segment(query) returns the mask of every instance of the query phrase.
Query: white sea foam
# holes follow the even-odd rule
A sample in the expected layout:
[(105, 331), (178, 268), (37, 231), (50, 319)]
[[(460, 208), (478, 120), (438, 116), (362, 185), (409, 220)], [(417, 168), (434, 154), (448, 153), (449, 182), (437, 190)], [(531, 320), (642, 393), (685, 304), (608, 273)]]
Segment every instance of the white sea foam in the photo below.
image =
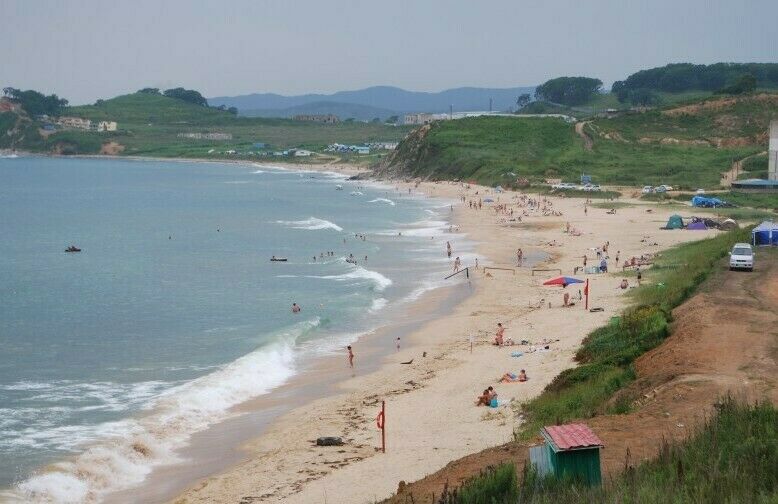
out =
[(360, 280), (368, 280), (373, 283), (376, 290), (381, 292), (393, 283), (391, 279), (376, 271), (367, 269), (357, 265), (352, 271), (338, 275), (317, 276), (313, 278), (327, 279), (339, 281)]
[(263, 170), (256, 170), (250, 173), (255, 174), (262, 174), (266, 172)]
[(313, 230), (331, 229), (337, 231), (343, 231), (343, 228), (332, 222), (322, 219), (314, 217), (310, 217), (309, 219), (294, 221), (276, 221), (277, 224), (281, 224), (294, 229)]
[(388, 303), (387, 299), (383, 298), (375, 298), (377, 299), (373, 299), (371, 306), (369, 310), (369, 311), (374, 313), (379, 311), (383, 309)]
[(364, 194), (360, 191), (353, 191), (349, 194), (353, 196), (359, 196)]
[[(5, 496), (9, 501), (70, 503), (74, 502), (98, 502), (108, 492), (129, 488), (143, 481), (153, 467), (176, 462), (175, 449), (187, 443), (191, 435), (231, 415), (228, 411), (232, 406), (268, 392), (281, 385), (294, 374), (295, 348), (296, 339), (319, 326), (319, 319), (299, 323), (274, 337), (274, 342), (236, 360), (207, 375), (163, 391), (148, 403), (148, 414), (137, 418), (102, 424), (91, 429), (100, 439), (92, 442), (90, 447), (69, 461), (59, 463), (17, 485), (12, 495)], [(83, 432), (61, 427), (61, 434), (83, 436)]]
[(386, 203), (392, 206), (396, 206), (395, 202), (389, 199), (385, 198), (378, 198), (368, 201), (370, 203), (376, 203), (380, 202), (382, 203)]

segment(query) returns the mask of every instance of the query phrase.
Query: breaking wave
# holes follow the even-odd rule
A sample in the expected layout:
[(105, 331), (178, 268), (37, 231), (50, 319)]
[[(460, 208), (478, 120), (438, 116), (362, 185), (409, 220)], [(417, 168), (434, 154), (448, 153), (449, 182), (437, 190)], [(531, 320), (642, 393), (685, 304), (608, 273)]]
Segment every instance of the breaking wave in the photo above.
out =
[(378, 198), (368, 201), (370, 203), (376, 203), (380, 202), (382, 203), (386, 203), (392, 206), (395, 206), (395, 202), (389, 199), (385, 198)]
[(343, 228), (332, 222), (314, 217), (308, 219), (297, 221), (276, 221), (276, 223), (295, 229), (312, 230), (316, 230), (331, 229), (337, 231), (343, 231)]

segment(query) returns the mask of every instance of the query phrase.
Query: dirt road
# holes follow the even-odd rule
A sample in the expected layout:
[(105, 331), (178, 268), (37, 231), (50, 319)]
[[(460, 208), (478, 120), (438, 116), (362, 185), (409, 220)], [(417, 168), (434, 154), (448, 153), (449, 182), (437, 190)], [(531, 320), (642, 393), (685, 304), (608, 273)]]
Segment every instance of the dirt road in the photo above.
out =
[(575, 124), (575, 132), (583, 139), (584, 143), (584, 147), (587, 151), (591, 151), (593, 146), (593, 141), (591, 137), (585, 132), (585, 126), (592, 121), (583, 121)]

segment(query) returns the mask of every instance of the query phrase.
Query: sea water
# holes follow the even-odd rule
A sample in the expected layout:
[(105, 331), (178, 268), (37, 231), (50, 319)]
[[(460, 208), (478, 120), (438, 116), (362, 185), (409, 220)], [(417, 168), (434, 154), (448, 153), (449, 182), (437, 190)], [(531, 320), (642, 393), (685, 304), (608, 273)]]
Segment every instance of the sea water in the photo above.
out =
[[(228, 417), (233, 406), (273, 390), (294, 375), (302, 355), (343, 352), (343, 347), (379, 324), (386, 307), (413, 300), (438, 284), (451, 265), (445, 254), (445, 241), (451, 241), (466, 265), (473, 260), (464, 237), (449, 232), (447, 203), (413, 196), (393, 188), (347, 180), (338, 174), (288, 170), (269, 166), (190, 162), (24, 157), (0, 161), (0, 470), (0, 497), (77, 502), (140, 483), (155, 465), (171, 464), (192, 435)], [(291, 313), (292, 302), (303, 307), (300, 314)], [(83, 249), (79, 253), (65, 253), (69, 245)], [(288, 262), (270, 262), (271, 256), (288, 258)], [(356, 264), (345, 261), (352, 253)]]

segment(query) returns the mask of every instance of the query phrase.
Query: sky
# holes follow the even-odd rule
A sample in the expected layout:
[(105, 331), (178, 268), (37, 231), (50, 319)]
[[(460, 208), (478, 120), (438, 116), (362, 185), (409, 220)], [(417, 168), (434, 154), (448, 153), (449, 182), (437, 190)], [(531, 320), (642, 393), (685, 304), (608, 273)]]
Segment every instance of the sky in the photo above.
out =
[(184, 87), (198, 90), (206, 97), (272, 92), (287, 95), (357, 89), (375, 85), (392, 85), (415, 91), (434, 91), (463, 86), (494, 87), (532, 86), (561, 75), (582, 75), (600, 78), (607, 85), (636, 71), (675, 62), (778, 62), (778, 0), (531, 0), (121, 0), (0, 0), (0, 85), (55, 93), (75, 104), (89, 103), (146, 87)]

